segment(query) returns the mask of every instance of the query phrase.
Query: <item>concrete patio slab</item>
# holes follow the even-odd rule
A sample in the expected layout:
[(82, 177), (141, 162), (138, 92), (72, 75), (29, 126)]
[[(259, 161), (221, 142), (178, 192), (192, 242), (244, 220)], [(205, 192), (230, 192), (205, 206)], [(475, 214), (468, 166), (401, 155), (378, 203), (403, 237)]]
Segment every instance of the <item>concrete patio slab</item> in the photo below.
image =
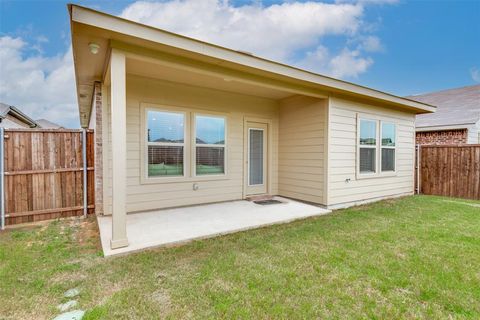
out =
[(331, 211), (317, 206), (279, 197), (273, 198), (283, 202), (279, 204), (262, 205), (243, 200), (195, 206), (151, 211), (127, 215), (127, 233), (129, 246), (112, 250), (110, 246), (112, 227), (112, 216), (99, 216), (98, 221), (103, 251), (105, 256), (127, 253), (153, 247), (178, 244), (193, 240), (211, 237), (260, 227), (275, 224), (284, 223), (299, 219), (330, 213)]

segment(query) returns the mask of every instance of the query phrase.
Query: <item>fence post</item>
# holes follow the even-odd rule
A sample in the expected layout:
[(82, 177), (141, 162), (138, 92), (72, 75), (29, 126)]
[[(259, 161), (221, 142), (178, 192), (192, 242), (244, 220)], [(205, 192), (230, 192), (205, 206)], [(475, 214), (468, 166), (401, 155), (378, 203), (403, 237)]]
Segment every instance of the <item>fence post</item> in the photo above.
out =
[(4, 160), (5, 156), (4, 154), (5, 150), (4, 145), (5, 132), (4, 128), (0, 128), (0, 214), (1, 216), (0, 220), (0, 224), (1, 230), (4, 230), (5, 226), (5, 200), (4, 179)]
[(82, 135), (82, 148), (83, 170), (83, 210), (84, 218), (88, 217), (87, 216), (88, 211), (87, 186), (87, 157), (86, 153), (87, 147), (87, 133), (85, 128), (83, 128)]
[(420, 157), (421, 151), (420, 153), (421, 145), (419, 144), (417, 145), (416, 146), (416, 179), (416, 194), (420, 194), (420, 172), (421, 168), (420, 163)]

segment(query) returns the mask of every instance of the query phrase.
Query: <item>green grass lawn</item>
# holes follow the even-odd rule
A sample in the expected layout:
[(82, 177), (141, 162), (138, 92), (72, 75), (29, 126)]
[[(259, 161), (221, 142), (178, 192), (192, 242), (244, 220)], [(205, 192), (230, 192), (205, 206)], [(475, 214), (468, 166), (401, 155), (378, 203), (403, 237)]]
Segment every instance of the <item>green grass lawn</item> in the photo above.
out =
[(259, 319), (364, 318), (397, 319), (480, 318), (480, 202), (425, 196), (415, 196), (337, 211), (330, 215), (191, 243), (180, 247), (159, 249), (113, 258), (102, 258), (94, 219), (52, 222), (39, 226), (0, 233), (0, 318), (15, 319), (38, 319), (51, 318), (57, 315), (56, 305), (65, 301), (63, 293), (74, 286), (80, 288), (79, 307), (88, 311), (84, 319), (226, 318)]

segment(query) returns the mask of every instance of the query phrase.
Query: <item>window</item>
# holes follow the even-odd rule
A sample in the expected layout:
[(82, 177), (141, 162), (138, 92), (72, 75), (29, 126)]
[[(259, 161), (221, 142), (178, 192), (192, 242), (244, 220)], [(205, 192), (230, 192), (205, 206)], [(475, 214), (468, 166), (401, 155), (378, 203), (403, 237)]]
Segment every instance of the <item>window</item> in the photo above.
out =
[(214, 114), (200, 114), (184, 108), (174, 106), (163, 109), (148, 106), (143, 108), (144, 114), (142, 125), (145, 136), (142, 147), (141, 184), (167, 183), (177, 181), (218, 180), (227, 178), (227, 147), (226, 143), (227, 135), (227, 116)]
[[(359, 118), (358, 147), (358, 172), (362, 175), (369, 176), (376, 176), (380, 173), (388, 174), (389, 172), (394, 173), (396, 169), (396, 126), (394, 123), (381, 121), (382, 120), (365, 119)], [(379, 165), (380, 170), (376, 169)]]
[(360, 120), (359, 157), (359, 169), (361, 174), (368, 173), (376, 173), (376, 160), (377, 138), (377, 122), (373, 120), (366, 120), (362, 119)]
[(382, 122), (381, 125), (382, 126), (381, 133), (381, 168), (382, 172), (389, 171), (395, 171), (395, 159), (396, 131), (396, 126), (392, 123)]
[(147, 142), (148, 164), (148, 177), (169, 176), (184, 176), (185, 135), (185, 114), (181, 113), (158, 111), (153, 111), (149, 110), (147, 113)]
[(195, 115), (195, 171), (196, 175), (217, 175), (225, 173), (225, 118), (215, 116)]

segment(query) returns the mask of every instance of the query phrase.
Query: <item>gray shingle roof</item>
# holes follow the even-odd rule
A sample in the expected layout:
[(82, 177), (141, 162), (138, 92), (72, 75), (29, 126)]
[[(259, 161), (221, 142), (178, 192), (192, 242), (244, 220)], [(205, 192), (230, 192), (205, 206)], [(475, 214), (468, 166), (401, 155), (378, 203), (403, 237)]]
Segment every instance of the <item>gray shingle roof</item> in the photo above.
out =
[(19, 119), (28, 125), (33, 128), (37, 126), (37, 123), (32, 119), (17, 108), (13, 106), (0, 102), (0, 118), (4, 118), (9, 113), (13, 116)]
[(10, 106), (0, 102), (0, 117), (5, 117), (6, 115), (10, 110)]
[(40, 128), (51, 129), (60, 129), (64, 128), (60, 125), (48, 120), (44, 119), (39, 119), (35, 120), (37, 124), (38, 124)]
[(428, 114), (420, 114), (416, 116), (416, 128), (439, 126), (462, 125), (475, 123), (480, 120), (480, 85), (474, 85), (465, 87), (451, 89), (419, 95), (408, 96), (407, 98), (430, 104), (437, 106), (437, 112)]

